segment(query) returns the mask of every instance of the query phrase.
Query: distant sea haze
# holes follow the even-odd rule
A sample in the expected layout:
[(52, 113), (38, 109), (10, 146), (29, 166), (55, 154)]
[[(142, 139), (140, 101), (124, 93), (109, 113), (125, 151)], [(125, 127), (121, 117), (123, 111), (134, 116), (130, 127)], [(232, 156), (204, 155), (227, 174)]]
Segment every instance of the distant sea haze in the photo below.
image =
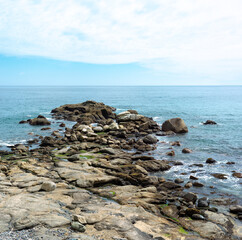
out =
[[(173, 147), (176, 154), (173, 160), (183, 162), (182, 166), (171, 167), (171, 170), (165, 173), (167, 178), (173, 178), (181, 177), (181, 173), (195, 171), (194, 175), (198, 177), (200, 182), (204, 182), (208, 186), (212, 185), (225, 193), (232, 194), (241, 199), (242, 186), (241, 180), (232, 176), (232, 171), (242, 171), (242, 137), (241, 133), (242, 125), (242, 86), (180, 86), (110, 87), (78, 87), (74, 87), (0, 87), (0, 149), (6, 149), (7, 146), (18, 143), (23, 143), (32, 138), (37, 134), (50, 134), (51, 131), (44, 132), (40, 130), (42, 127), (31, 126), (27, 124), (18, 124), (19, 121), (35, 117), (41, 114), (52, 120), (52, 131), (58, 129), (59, 123), (51, 119), (50, 111), (60, 105), (83, 102), (87, 100), (92, 100), (105, 103), (116, 108), (118, 113), (130, 109), (135, 109), (141, 114), (152, 117), (160, 124), (167, 119), (175, 117), (181, 117), (186, 123), (189, 129), (189, 133), (170, 137), (159, 137), (158, 149), (154, 152), (157, 159), (172, 159), (165, 154), (170, 148), (169, 142), (174, 141), (181, 141), (182, 147)], [(220, 180), (213, 177), (210, 173), (224, 173), (228, 175), (228, 179), (224, 180)], [(206, 159), (210, 157), (214, 158), (218, 163), (212, 166), (205, 163)], [(202, 125), (207, 119), (216, 121), (218, 125)], [(182, 154), (181, 151), (184, 147), (190, 148), (193, 152), (190, 154)], [(200, 163), (205, 166), (202, 168), (195, 168), (190, 166), (195, 163)], [(190, 174), (182, 175), (182, 178), (189, 178)], [(225, 164), (230, 161), (236, 162), (232, 165)], [(67, 126), (73, 126), (72, 122), (67, 122)]]

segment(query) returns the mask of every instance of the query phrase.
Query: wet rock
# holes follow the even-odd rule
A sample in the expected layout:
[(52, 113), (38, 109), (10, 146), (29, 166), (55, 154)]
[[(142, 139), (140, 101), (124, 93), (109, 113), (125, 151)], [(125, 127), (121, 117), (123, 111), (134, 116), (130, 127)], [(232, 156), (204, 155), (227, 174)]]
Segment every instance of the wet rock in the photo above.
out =
[(205, 197), (198, 199), (198, 201), (197, 206), (200, 207), (209, 207), (209, 202), (207, 198)]
[(180, 185), (170, 181), (166, 181), (168, 182), (165, 182), (161, 184), (160, 184), (158, 188), (162, 189), (166, 188), (164, 189), (172, 189), (181, 188), (181, 186)]
[(158, 139), (154, 136), (150, 134), (148, 135), (143, 138), (143, 142), (147, 144), (154, 144), (158, 142)]
[(220, 179), (227, 179), (227, 177), (228, 175), (220, 173), (219, 173), (210, 174), (214, 177)]
[(52, 129), (49, 127), (43, 127), (45, 128), (41, 128), (41, 131), (44, 131)]
[(238, 205), (234, 205), (229, 208), (229, 209), (231, 213), (240, 214), (238, 213), (242, 214), (242, 206)]
[(169, 143), (172, 145), (170, 146), (181, 146), (181, 143), (178, 141), (173, 142)]
[(191, 217), (192, 219), (197, 220), (206, 220), (205, 217), (200, 214), (193, 214)]
[(192, 175), (191, 174), (189, 178), (193, 180), (198, 180), (198, 178)]
[(171, 156), (175, 156), (175, 152), (173, 151), (169, 151), (171, 152), (167, 152), (166, 155)]
[(199, 214), (200, 216), (201, 212), (201, 211), (195, 208), (187, 208), (186, 211), (186, 215), (192, 217), (192, 215), (197, 214)]
[(216, 205), (223, 205), (225, 206), (234, 204), (233, 200), (229, 198), (212, 198), (214, 199), (210, 199), (210, 202)]
[(190, 188), (194, 185), (190, 182), (187, 183), (183, 186), (186, 188)]
[(216, 125), (217, 123), (216, 122), (211, 120), (208, 120), (202, 124), (207, 125)]
[(192, 166), (197, 167), (203, 167), (203, 164), (191, 164), (193, 165), (189, 165), (189, 167), (194, 167)]
[(172, 131), (176, 133), (187, 133), (188, 131), (188, 129), (183, 119), (179, 118), (174, 118), (172, 119), (166, 120), (162, 125), (162, 131)]
[(183, 199), (187, 202), (191, 202), (195, 203), (197, 199), (197, 195), (195, 193), (189, 192), (187, 194), (186, 192), (183, 196)]
[(179, 161), (175, 161), (173, 162), (174, 166), (184, 165), (183, 164), (183, 163)]
[(31, 125), (39, 125), (41, 126), (46, 125), (50, 125), (51, 123), (51, 122), (47, 120), (44, 116), (40, 115), (36, 118), (32, 119), (31, 119), (27, 122)]
[(208, 158), (206, 161), (206, 163), (210, 164), (217, 163), (215, 162), (217, 161), (212, 158)]
[(232, 175), (233, 177), (238, 178), (242, 178), (242, 173), (234, 172)]
[(47, 181), (43, 183), (41, 187), (41, 189), (47, 192), (54, 191), (56, 188), (56, 184), (53, 182)]
[(66, 126), (65, 123), (62, 123), (58, 126), (61, 127), (65, 127)]
[(231, 162), (227, 162), (226, 164), (231, 165), (236, 163), (232, 161)]
[(182, 150), (182, 153), (191, 153), (193, 151), (191, 149), (185, 148)]
[(25, 124), (29, 122), (25, 120), (24, 120), (22, 120), (18, 123), (21, 124)]
[(71, 227), (72, 229), (77, 231), (80, 232), (85, 232), (86, 230), (85, 226), (79, 222), (75, 221), (74, 221), (72, 222), (71, 223)]
[(198, 182), (194, 182), (193, 185), (195, 187), (203, 187), (205, 185), (203, 184)]
[(175, 178), (175, 183), (179, 183), (177, 184), (182, 183), (185, 181), (183, 179), (177, 178), (176, 180)]

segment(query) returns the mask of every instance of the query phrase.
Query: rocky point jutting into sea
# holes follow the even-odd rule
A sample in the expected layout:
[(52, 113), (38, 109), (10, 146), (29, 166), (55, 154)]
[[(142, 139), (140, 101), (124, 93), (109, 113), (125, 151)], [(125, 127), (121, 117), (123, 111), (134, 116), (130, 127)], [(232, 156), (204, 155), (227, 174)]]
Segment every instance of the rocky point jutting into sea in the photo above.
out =
[[(91, 100), (83, 103), (64, 105), (52, 110), (53, 118), (60, 120), (66, 120), (78, 122), (71, 128), (65, 128), (64, 135), (55, 129), (51, 136), (40, 137), (41, 142), (38, 148), (31, 149), (26, 145), (18, 144), (11, 147), (11, 152), (1, 150), (0, 195), (0, 239), (72, 239), (93, 240), (97, 239), (112, 240), (146, 240), (153, 239), (160, 240), (165, 239), (180, 240), (211, 239), (218, 240), (241, 239), (242, 235), (241, 223), (242, 213), (242, 206), (228, 202), (224, 203), (222, 198), (217, 204), (227, 204), (227, 212), (220, 212), (215, 202), (208, 194), (206, 198), (188, 190), (192, 187), (199, 188), (204, 187), (195, 176), (190, 175), (190, 181), (186, 182), (181, 178), (171, 181), (161, 176), (156, 176), (151, 173), (167, 171), (174, 166), (174, 161), (155, 159), (152, 153), (156, 148), (158, 140), (156, 136), (175, 134), (186, 134), (189, 130), (182, 118), (176, 118), (165, 121), (161, 126), (152, 119), (141, 115), (135, 110), (128, 110), (119, 114), (115, 114), (115, 108)], [(40, 125), (43, 130), (50, 128), (52, 123), (41, 115), (36, 118), (19, 122), (25, 124)], [(175, 154), (172, 146), (178, 146), (182, 144), (178, 141), (171, 143), (171, 149), (166, 154), (171, 156)], [(193, 149), (184, 148), (179, 150), (188, 155)], [(207, 164), (214, 164), (214, 159), (207, 159)], [(217, 124), (212, 121), (208, 121), (204, 124)], [(65, 127), (64, 123), (60, 123), (60, 127)], [(242, 177), (239, 171), (237, 177)], [(217, 174), (215, 177), (224, 177)]]

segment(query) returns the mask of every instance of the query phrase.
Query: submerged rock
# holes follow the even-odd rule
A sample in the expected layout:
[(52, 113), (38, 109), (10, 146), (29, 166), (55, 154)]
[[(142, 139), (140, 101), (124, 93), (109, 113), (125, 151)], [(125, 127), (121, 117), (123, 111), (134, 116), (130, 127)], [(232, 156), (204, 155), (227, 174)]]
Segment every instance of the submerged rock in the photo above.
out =
[(191, 153), (193, 151), (191, 149), (185, 148), (182, 150), (182, 153)]
[(210, 164), (217, 163), (215, 162), (217, 161), (212, 158), (208, 158), (206, 161), (206, 163)]
[(242, 178), (242, 173), (236, 172), (235, 171), (232, 175), (233, 177), (238, 178)]
[(210, 174), (214, 177), (220, 179), (227, 179), (227, 177), (228, 175), (221, 173), (213, 173), (215, 174)]
[(216, 122), (211, 120), (208, 120), (202, 124), (207, 125), (216, 125), (217, 123)]

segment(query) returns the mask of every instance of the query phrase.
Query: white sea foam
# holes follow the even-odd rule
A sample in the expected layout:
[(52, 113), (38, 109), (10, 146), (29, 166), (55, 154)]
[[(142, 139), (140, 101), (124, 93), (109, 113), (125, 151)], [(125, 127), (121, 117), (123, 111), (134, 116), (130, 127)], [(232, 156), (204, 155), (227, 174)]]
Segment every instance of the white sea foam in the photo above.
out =
[(6, 142), (4, 142), (0, 140), (0, 146), (6, 146), (7, 147), (13, 145)]
[(154, 117), (153, 118), (154, 121), (159, 121), (163, 119), (161, 116), (156, 116)]

